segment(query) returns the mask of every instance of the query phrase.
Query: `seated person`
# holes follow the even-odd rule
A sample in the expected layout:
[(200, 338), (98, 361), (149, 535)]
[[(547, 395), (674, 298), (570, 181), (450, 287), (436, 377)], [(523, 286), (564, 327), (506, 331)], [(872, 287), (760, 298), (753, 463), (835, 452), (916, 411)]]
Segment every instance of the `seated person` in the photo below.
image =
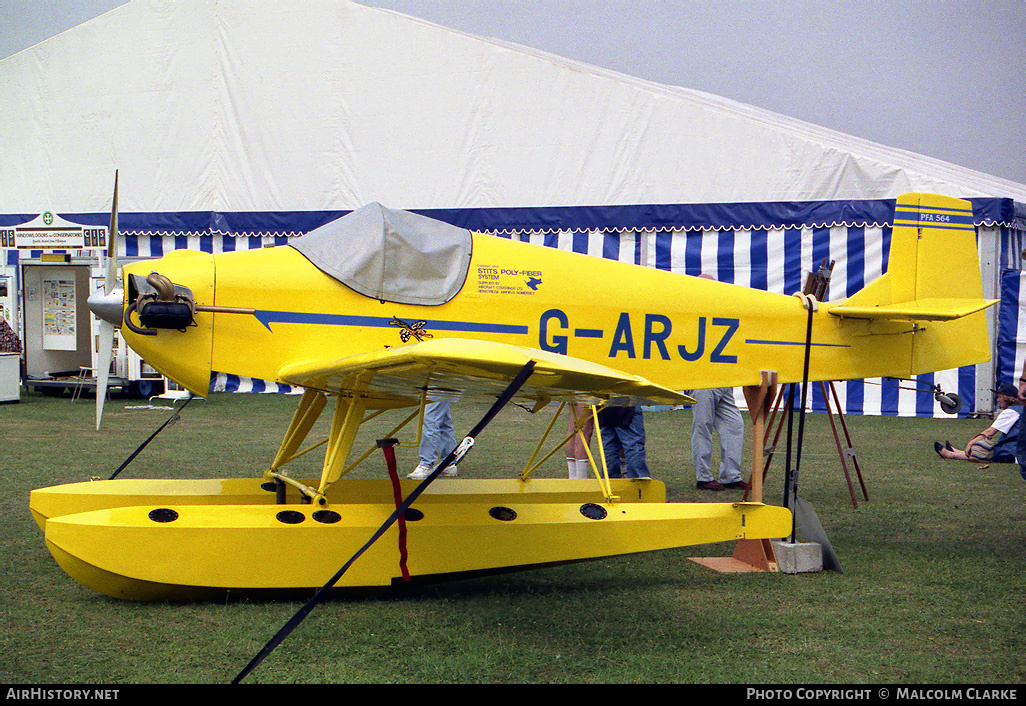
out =
[(1016, 463), (1015, 450), (1023, 409), (1023, 400), (1018, 399), (1018, 392), (1014, 386), (1004, 383), (996, 389), (998, 407), (1002, 410), (991, 426), (973, 438), (964, 449), (954, 449), (947, 440), (944, 445), (935, 442), (934, 447), (938, 454), (947, 459), (963, 460), (978, 463), (996, 462), (1001, 463)]

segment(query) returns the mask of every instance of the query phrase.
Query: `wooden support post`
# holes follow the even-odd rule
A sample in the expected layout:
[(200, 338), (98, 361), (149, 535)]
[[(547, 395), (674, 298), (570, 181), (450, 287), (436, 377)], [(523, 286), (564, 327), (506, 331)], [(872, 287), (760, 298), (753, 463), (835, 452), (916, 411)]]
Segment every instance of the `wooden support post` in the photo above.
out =
[(763, 474), (765, 443), (765, 421), (776, 397), (777, 371), (762, 370), (761, 375), (761, 386), (745, 386), (743, 390), (753, 422), (753, 439), (752, 470), (747, 497), (753, 502), (763, 502)]
[[(765, 370), (761, 372), (761, 384), (757, 386), (745, 386), (743, 390), (753, 422), (753, 446), (752, 473), (745, 499), (751, 502), (762, 503), (764, 442), (766, 417), (776, 400), (777, 372)], [(776, 572), (778, 568), (773, 548), (769, 539), (740, 539), (731, 557), (690, 557), (691, 561), (721, 573), (762, 572)]]

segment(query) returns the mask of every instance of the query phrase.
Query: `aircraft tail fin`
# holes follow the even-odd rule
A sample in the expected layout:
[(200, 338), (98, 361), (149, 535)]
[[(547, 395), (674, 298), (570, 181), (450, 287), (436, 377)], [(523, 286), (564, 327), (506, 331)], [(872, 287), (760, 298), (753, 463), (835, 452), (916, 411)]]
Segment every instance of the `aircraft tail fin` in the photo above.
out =
[(898, 197), (887, 272), (858, 293), (830, 309), (831, 314), (848, 319), (914, 324), (908, 371), (912, 375), (986, 362), (991, 356), (985, 309), (998, 301), (984, 299), (971, 203), (963, 200), (931, 194), (910, 193)]
[(908, 193), (897, 198), (887, 273), (829, 311), (834, 315), (847, 318), (917, 321), (943, 321), (959, 319), (981, 311), (997, 301), (984, 299), (971, 203), (961, 199), (925, 193)]

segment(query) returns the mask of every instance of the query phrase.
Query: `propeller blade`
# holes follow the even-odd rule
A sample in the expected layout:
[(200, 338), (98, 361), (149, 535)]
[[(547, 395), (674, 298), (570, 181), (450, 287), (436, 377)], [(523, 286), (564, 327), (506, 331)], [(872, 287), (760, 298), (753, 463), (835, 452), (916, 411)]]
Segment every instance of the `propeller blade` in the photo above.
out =
[[(100, 429), (104, 404), (107, 394), (112, 356), (114, 325), (101, 317), (99, 324), (99, 336), (96, 375), (97, 380), (96, 393), (96, 430)], [(118, 172), (116, 169), (107, 243), (107, 256), (104, 271), (104, 293), (109, 296), (117, 286), (118, 202)]]
[(106, 294), (110, 294), (117, 282), (117, 252), (118, 230), (118, 174), (116, 170), (107, 244), (107, 258), (105, 270), (105, 279), (104, 286)]
[(100, 429), (102, 414), (107, 392), (112, 355), (114, 328), (109, 322), (102, 320), (99, 323), (99, 348), (97, 359), (96, 375), (97, 379), (96, 394), (96, 430)]

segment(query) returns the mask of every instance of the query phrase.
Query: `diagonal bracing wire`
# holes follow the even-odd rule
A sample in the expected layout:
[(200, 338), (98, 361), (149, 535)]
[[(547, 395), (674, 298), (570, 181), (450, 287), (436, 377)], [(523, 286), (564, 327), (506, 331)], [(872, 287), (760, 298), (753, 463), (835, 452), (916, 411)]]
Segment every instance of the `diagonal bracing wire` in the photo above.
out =
[(477, 435), (484, 429), (525, 383), (530, 376), (535, 366), (535, 361), (531, 360), (525, 365), (485, 415), (464, 439), (462, 443), (440, 462), (428, 477), (424, 479), (396, 509), (374, 534), (367, 543), (356, 552), (315, 594), (268, 642), (230, 683), (238, 684), (283, 642), (288, 636), (314, 609), (318, 605), (355, 561), (395, 523), (444, 469), (453, 463), (457, 463), (471, 448)]

